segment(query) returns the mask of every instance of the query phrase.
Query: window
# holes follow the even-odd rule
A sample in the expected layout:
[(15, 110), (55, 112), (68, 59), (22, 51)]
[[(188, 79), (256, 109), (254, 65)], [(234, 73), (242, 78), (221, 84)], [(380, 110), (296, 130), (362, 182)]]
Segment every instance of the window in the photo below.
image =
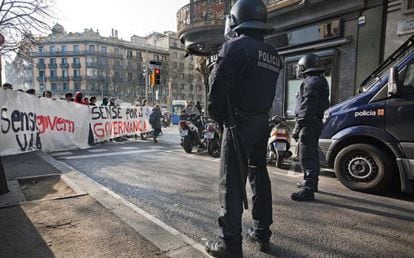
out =
[(87, 76), (96, 77), (97, 75), (97, 69), (93, 68), (87, 68), (87, 72), (86, 70)]
[(45, 76), (45, 71), (43, 70), (39, 70), (39, 76), (40, 78), (44, 78)]
[(173, 52), (173, 57), (176, 58), (177, 58), (177, 52)]
[(50, 64), (56, 64), (56, 58), (50, 58)]
[(69, 90), (68, 83), (64, 82), (63, 84), (62, 82), (62, 90), (64, 91), (68, 91)]
[(177, 48), (177, 42), (174, 41), (173, 44), (172, 44), (174, 48)]
[[(285, 107), (286, 113), (288, 117), (293, 118), (295, 114), (294, 114), (296, 103), (296, 97), (298, 92), (299, 92), (302, 79), (297, 78), (296, 72), (296, 68), (299, 57), (296, 59), (289, 59), (285, 65), (285, 69), (287, 81), (285, 91), (286, 96), (285, 101)], [(334, 56), (330, 55), (328, 56), (321, 56), (321, 65), (325, 70), (324, 75), (328, 81), (330, 94), (332, 95), (331, 87), (332, 83), (332, 69), (334, 62)]]
[(39, 53), (43, 53), (44, 47), (43, 46), (39, 46), (38, 49)]
[(405, 15), (406, 14), (414, 12), (414, 0), (403, 0), (402, 3), (402, 11)]
[(101, 48), (101, 52), (104, 53), (108, 52), (107, 51), (107, 50), (106, 46), (102, 46)]
[(41, 65), (45, 64), (45, 60), (42, 58), (39, 59), (39, 64), (43, 64)]
[(74, 72), (73, 73), (74, 77), (78, 77), (76, 78), (80, 77), (80, 70), (76, 69), (72, 71)]
[(56, 70), (52, 69), (50, 71), (50, 76), (55, 78), (57, 75)]
[(56, 91), (57, 89), (57, 83), (51, 83), (51, 89), (52, 91)]
[(40, 82), (39, 87), (42, 92), (45, 88), (45, 84), (44, 83), (41, 83)]
[(141, 52), (137, 52), (137, 57), (142, 58), (142, 53)]
[(74, 82), (74, 90), (76, 91), (80, 91), (81, 90), (80, 83), (81, 82)]
[(51, 53), (55, 53), (55, 46), (51, 45), (53, 46), (50, 46), (50, 51)]
[(79, 45), (74, 45), (73, 48), (75, 53), (78, 53), (79, 51)]
[(80, 64), (80, 59), (76, 57), (74, 58), (73, 59), (73, 63), (76, 64)]
[(89, 52), (95, 52), (95, 45), (89, 45)]
[(61, 61), (62, 64), (67, 64), (67, 58), (62, 58)]
[(66, 45), (62, 45), (61, 47), (61, 51), (62, 53), (66, 53), (67, 51), (67, 46)]
[(127, 53), (127, 58), (132, 58), (132, 51), (128, 50)]

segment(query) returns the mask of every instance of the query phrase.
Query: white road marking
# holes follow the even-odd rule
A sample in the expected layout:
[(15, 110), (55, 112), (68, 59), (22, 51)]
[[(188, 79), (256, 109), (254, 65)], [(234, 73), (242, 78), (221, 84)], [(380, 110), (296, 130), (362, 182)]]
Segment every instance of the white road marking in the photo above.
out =
[(62, 152), (52, 153), (53, 156), (57, 156), (72, 155), (73, 153), (68, 151), (66, 152)]
[(93, 153), (99, 153), (106, 152), (109, 150), (105, 149), (91, 149), (87, 151)]
[(135, 147), (130, 147), (132, 146), (128, 147), (120, 147), (120, 149), (125, 150), (136, 150), (139, 148)]
[(81, 155), (65, 157), (63, 159), (69, 160), (76, 159), (84, 159), (100, 157), (111, 156), (115, 156), (128, 154), (147, 153), (158, 152), (161, 150), (134, 150), (130, 151), (114, 152), (108, 153), (104, 153), (85, 155)]

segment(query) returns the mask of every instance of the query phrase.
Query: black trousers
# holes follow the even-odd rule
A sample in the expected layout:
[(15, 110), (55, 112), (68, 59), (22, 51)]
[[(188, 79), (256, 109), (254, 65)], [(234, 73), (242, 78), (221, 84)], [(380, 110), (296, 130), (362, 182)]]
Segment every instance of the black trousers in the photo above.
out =
[(318, 152), (319, 137), (321, 133), (322, 125), (322, 121), (315, 119), (308, 124), (304, 126), (300, 131), (299, 136), (299, 159), (301, 166), (302, 170), (304, 173), (305, 186), (314, 189), (317, 187), (320, 171), (319, 150)]
[(219, 237), (229, 246), (234, 246), (241, 245), (242, 239), (242, 229), (241, 222), (243, 210), (242, 193), (239, 181), (239, 166), (236, 154), (236, 151), (243, 153), (243, 164), (248, 167), (248, 173), (247, 178), (243, 178), (244, 182), (249, 180), (253, 194), (252, 201), (252, 206), (253, 228), (258, 238), (264, 241), (269, 241), (271, 234), (269, 227), (272, 223), (272, 202), (271, 185), (266, 165), (267, 140), (269, 135), (268, 120), (267, 114), (255, 114), (239, 113), (237, 116), (237, 127), (239, 139), (242, 150), (235, 150), (230, 130), (226, 125), (224, 129), (221, 156), (219, 190), (222, 211), (218, 219), (220, 229), (220, 233)]
[(0, 156), (0, 194), (3, 194), (9, 192), (8, 185), (7, 186), (7, 181), (4, 169), (1, 158)]

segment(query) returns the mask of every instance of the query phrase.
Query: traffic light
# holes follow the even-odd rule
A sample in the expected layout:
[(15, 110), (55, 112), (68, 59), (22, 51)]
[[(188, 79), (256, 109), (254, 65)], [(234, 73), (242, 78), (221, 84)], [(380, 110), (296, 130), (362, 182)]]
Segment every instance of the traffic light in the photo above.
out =
[(160, 68), (154, 68), (154, 82), (155, 84), (153, 85), (160, 85), (160, 80), (161, 82), (160, 77), (161, 73), (159, 72), (161, 72)]
[(150, 86), (153, 87), (155, 86), (155, 73), (153, 72), (149, 74)]

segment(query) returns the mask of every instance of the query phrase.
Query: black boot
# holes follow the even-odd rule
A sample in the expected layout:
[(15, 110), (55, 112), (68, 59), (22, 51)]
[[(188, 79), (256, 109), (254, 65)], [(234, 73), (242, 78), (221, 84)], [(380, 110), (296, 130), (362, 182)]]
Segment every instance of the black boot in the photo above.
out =
[(291, 198), (292, 200), (299, 201), (311, 201), (315, 199), (314, 195), (314, 191), (307, 187), (304, 188), (304, 189), (298, 192), (294, 193), (292, 193)]
[[(297, 182), (297, 187), (300, 188), (304, 188), (306, 187), (305, 183), (307, 182), (305, 181), (300, 181), (302, 182)], [(315, 189), (313, 189), (314, 192), (318, 192), (318, 185), (317, 183)]]
[(207, 240), (204, 245), (206, 250), (210, 255), (214, 257), (239, 258), (243, 257), (242, 251), (242, 247), (241, 246), (237, 247), (230, 247), (226, 245), (223, 241), (219, 240)]
[(267, 253), (270, 250), (269, 241), (265, 241), (258, 238), (253, 229), (248, 229), (247, 238), (250, 241), (258, 245), (260, 251)]

